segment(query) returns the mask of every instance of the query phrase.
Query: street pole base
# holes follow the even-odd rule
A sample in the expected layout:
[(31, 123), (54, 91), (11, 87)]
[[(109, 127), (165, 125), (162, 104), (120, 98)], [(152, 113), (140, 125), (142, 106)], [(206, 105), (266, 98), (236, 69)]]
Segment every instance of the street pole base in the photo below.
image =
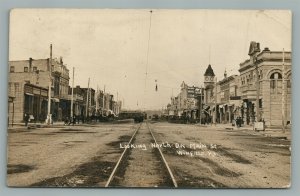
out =
[(45, 121), (46, 124), (49, 125), (53, 123), (52, 119), (52, 115), (50, 114), (51, 115), (47, 115), (47, 117)]

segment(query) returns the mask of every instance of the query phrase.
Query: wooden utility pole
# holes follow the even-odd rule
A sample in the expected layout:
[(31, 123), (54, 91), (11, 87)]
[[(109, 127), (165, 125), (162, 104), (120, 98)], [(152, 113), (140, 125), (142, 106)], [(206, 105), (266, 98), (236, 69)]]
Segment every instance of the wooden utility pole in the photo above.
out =
[(92, 107), (92, 92), (91, 88), (88, 88), (89, 92), (89, 108)]
[(201, 86), (200, 88), (200, 92), (202, 93), (200, 93), (199, 108), (199, 121), (201, 126), (202, 122), (201, 115), (202, 113), (202, 103), (203, 99), (202, 101), (203, 92), (203, 88)]
[(88, 113), (89, 109), (88, 111), (89, 107), (89, 92), (90, 78), (88, 78), (88, 86), (87, 90), (86, 103), (86, 118), (88, 117)]
[(215, 107), (214, 119), (214, 123), (216, 126), (217, 118), (217, 78), (215, 78), (215, 87), (214, 91), (215, 91), (214, 101)]
[(103, 113), (105, 108), (106, 110), (105, 101), (105, 90), (106, 86), (104, 84), (103, 97)]
[(96, 114), (98, 112), (99, 104), (98, 96), (99, 94), (99, 87), (97, 84), (97, 90), (95, 94), (95, 99), (96, 103), (94, 104), (96, 104), (95, 106), (96, 110)]
[(72, 82), (71, 97), (71, 111), (70, 116), (73, 120), (73, 109), (74, 95), (74, 76), (75, 68), (73, 67)]
[(49, 74), (48, 89), (48, 100), (47, 115), (46, 123), (49, 125), (50, 124), (52, 119), (51, 114), (51, 94), (52, 78), (52, 44), (50, 44), (50, 52), (49, 67)]
[(256, 53), (255, 56), (255, 61), (253, 62), (255, 66), (256, 76), (256, 104), (255, 102), (256, 108), (256, 122), (260, 122), (261, 120), (260, 109), (259, 104), (260, 88), (260, 80), (259, 76), (258, 63), (256, 57)]
[(285, 123), (286, 119), (285, 114), (286, 116), (285, 109), (285, 100), (286, 96), (285, 91), (285, 52), (283, 48), (282, 57), (282, 130), (284, 134), (285, 132)]

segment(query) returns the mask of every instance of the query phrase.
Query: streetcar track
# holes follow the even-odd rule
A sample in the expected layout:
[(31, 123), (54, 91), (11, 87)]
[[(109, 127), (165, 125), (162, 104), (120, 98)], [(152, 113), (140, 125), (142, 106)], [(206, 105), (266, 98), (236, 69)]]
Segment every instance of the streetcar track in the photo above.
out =
[[(108, 187), (111, 182), (112, 181), (115, 174), (124, 156), (127, 151), (128, 148), (125, 148), (119, 159), (112, 172), (106, 184), (105, 183), (105, 187)], [(133, 135), (128, 143), (128, 144), (132, 144), (131, 143), (133, 140), (136, 134), (140, 128), (142, 124), (142, 122), (137, 129), (135, 131)]]
[[(174, 187), (178, 187), (177, 183), (173, 174), (165, 158), (164, 157), (164, 156), (160, 148), (157, 148), (160, 154), (165, 166), (166, 167), (171, 178), (174, 185)], [(153, 139), (156, 145), (157, 144), (158, 144), (153, 134), (153, 133), (150, 128), (148, 123), (146, 123), (147, 125), (147, 127), (150, 132)]]
[[(125, 148), (123, 152), (117, 162), (110, 176), (105, 185), (105, 187), (110, 187), (113, 183), (114, 179), (119, 180), (120, 180), (120, 176), (117, 176), (118, 171), (120, 167), (124, 167), (124, 162), (125, 164), (125, 170), (129, 164), (125, 161), (127, 161), (131, 160), (130, 153), (132, 149), (128, 148)], [(176, 188), (178, 187), (177, 183), (173, 174), (166, 160), (163, 155), (162, 150), (161, 152), (160, 148), (156, 148), (156, 149), (159, 153), (155, 155), (154, 153), (154, 157), (159, 157), (160, 161), (152, 160), (154, 162), (162, 162), (164, 168), (166, 168), (167, 173), (169, 181), (172, 182), (172, 186)], [(135, 141), (136, 136), (141, 128), (143, 123), (140, 123), (140, 124), (133, 134), (128, 144), (129, 145), (133, 144), (134, 139)], [(147, 121), (146, 123), (146, 128), (149, 132), (151, 137), (151, 142), (155, 143), (157, 146), (158, 144), (150, 127)], [(166, 176), (162, 176), (163, 180), (166, 180)], [(123, 169), (123, 176), (125, 172)], [(156, 172), (154, 171), (148, 171), (151, 172)], [(122, 164), (123, 162), (123, 166), (121, 166)], [(161, 171), (160, 174), (162, 173)]]

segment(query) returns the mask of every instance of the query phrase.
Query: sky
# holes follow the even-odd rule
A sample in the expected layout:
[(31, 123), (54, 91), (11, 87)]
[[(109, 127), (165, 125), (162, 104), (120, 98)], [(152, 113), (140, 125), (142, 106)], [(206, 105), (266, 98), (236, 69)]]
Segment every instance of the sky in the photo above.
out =
[[(9, 49), (9, 60), (41, 59), (50, 57), (50, 44), (53, 44), (53, 58), (63, 57), (72, 77), (72, 67), (76, 68), (74, 84), (83, 87), (87, 87), (89, 77), (91, 81), (90, 85), (94, 90), (98, 88), (114, 95), (115, 100), (123, 101), (123, 106), (127, 109), (163, 109), (170, 101), (170, 97), (178, 95), (180, 91), (180, 86), (183, 81), (190, 86), (203, 86), (204, 78), (203, 74), (210, 63), (218, 80), (223, 79), (225, 68), (228, 75), (238, 74), (239, 64), (249, 58), (248, 53), (250, 41), (260, 42), (261, 50), (267, 47), (272, 51), (291, 51), (292, 13), (287, 10), (174, 10), (158, 10), (136, 9), (117, 9), (113, 10), (109, 9), (13, 9), (10, 16)], [(156, 83), (158, 88), (156, 92)]]

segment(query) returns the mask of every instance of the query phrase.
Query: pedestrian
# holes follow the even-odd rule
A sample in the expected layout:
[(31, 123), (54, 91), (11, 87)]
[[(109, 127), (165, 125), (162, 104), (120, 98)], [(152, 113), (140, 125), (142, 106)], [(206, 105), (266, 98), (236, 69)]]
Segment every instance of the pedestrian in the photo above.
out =
[(234, 118), (232, 121), (232, 126), (234, 127), (236, 124), (236, 120)]
[(72, 123), (73, 125), (76, 124), (76, 116), (74, 114), (73, 117)]
[(29, 120), (30, 118), (29, 114), (25, 113), (24, 119), (25, 123), (26, 128), (28, 125)]
[(70, 118), (66, 117), (65, 116), (64, 125), (68, 125), (69, 121), (69, 119)]
[(80, 119), (79, 115), (76, 116), (77, 122), (78, 125), (80, 123)]
[(72, 116), (71, 116), (67, 119), (70, 119), (68, 121), (68, 125), (71, 125), (73, 120)]
[(83, 114), (81, 117), (82, 121), (82, 123), (85, 123), (85, 119)]
[(241, 127), (242, 122), (242, 118), (240, 117), (238, 117), (239, 121), (238, 119), (239, 127)]

